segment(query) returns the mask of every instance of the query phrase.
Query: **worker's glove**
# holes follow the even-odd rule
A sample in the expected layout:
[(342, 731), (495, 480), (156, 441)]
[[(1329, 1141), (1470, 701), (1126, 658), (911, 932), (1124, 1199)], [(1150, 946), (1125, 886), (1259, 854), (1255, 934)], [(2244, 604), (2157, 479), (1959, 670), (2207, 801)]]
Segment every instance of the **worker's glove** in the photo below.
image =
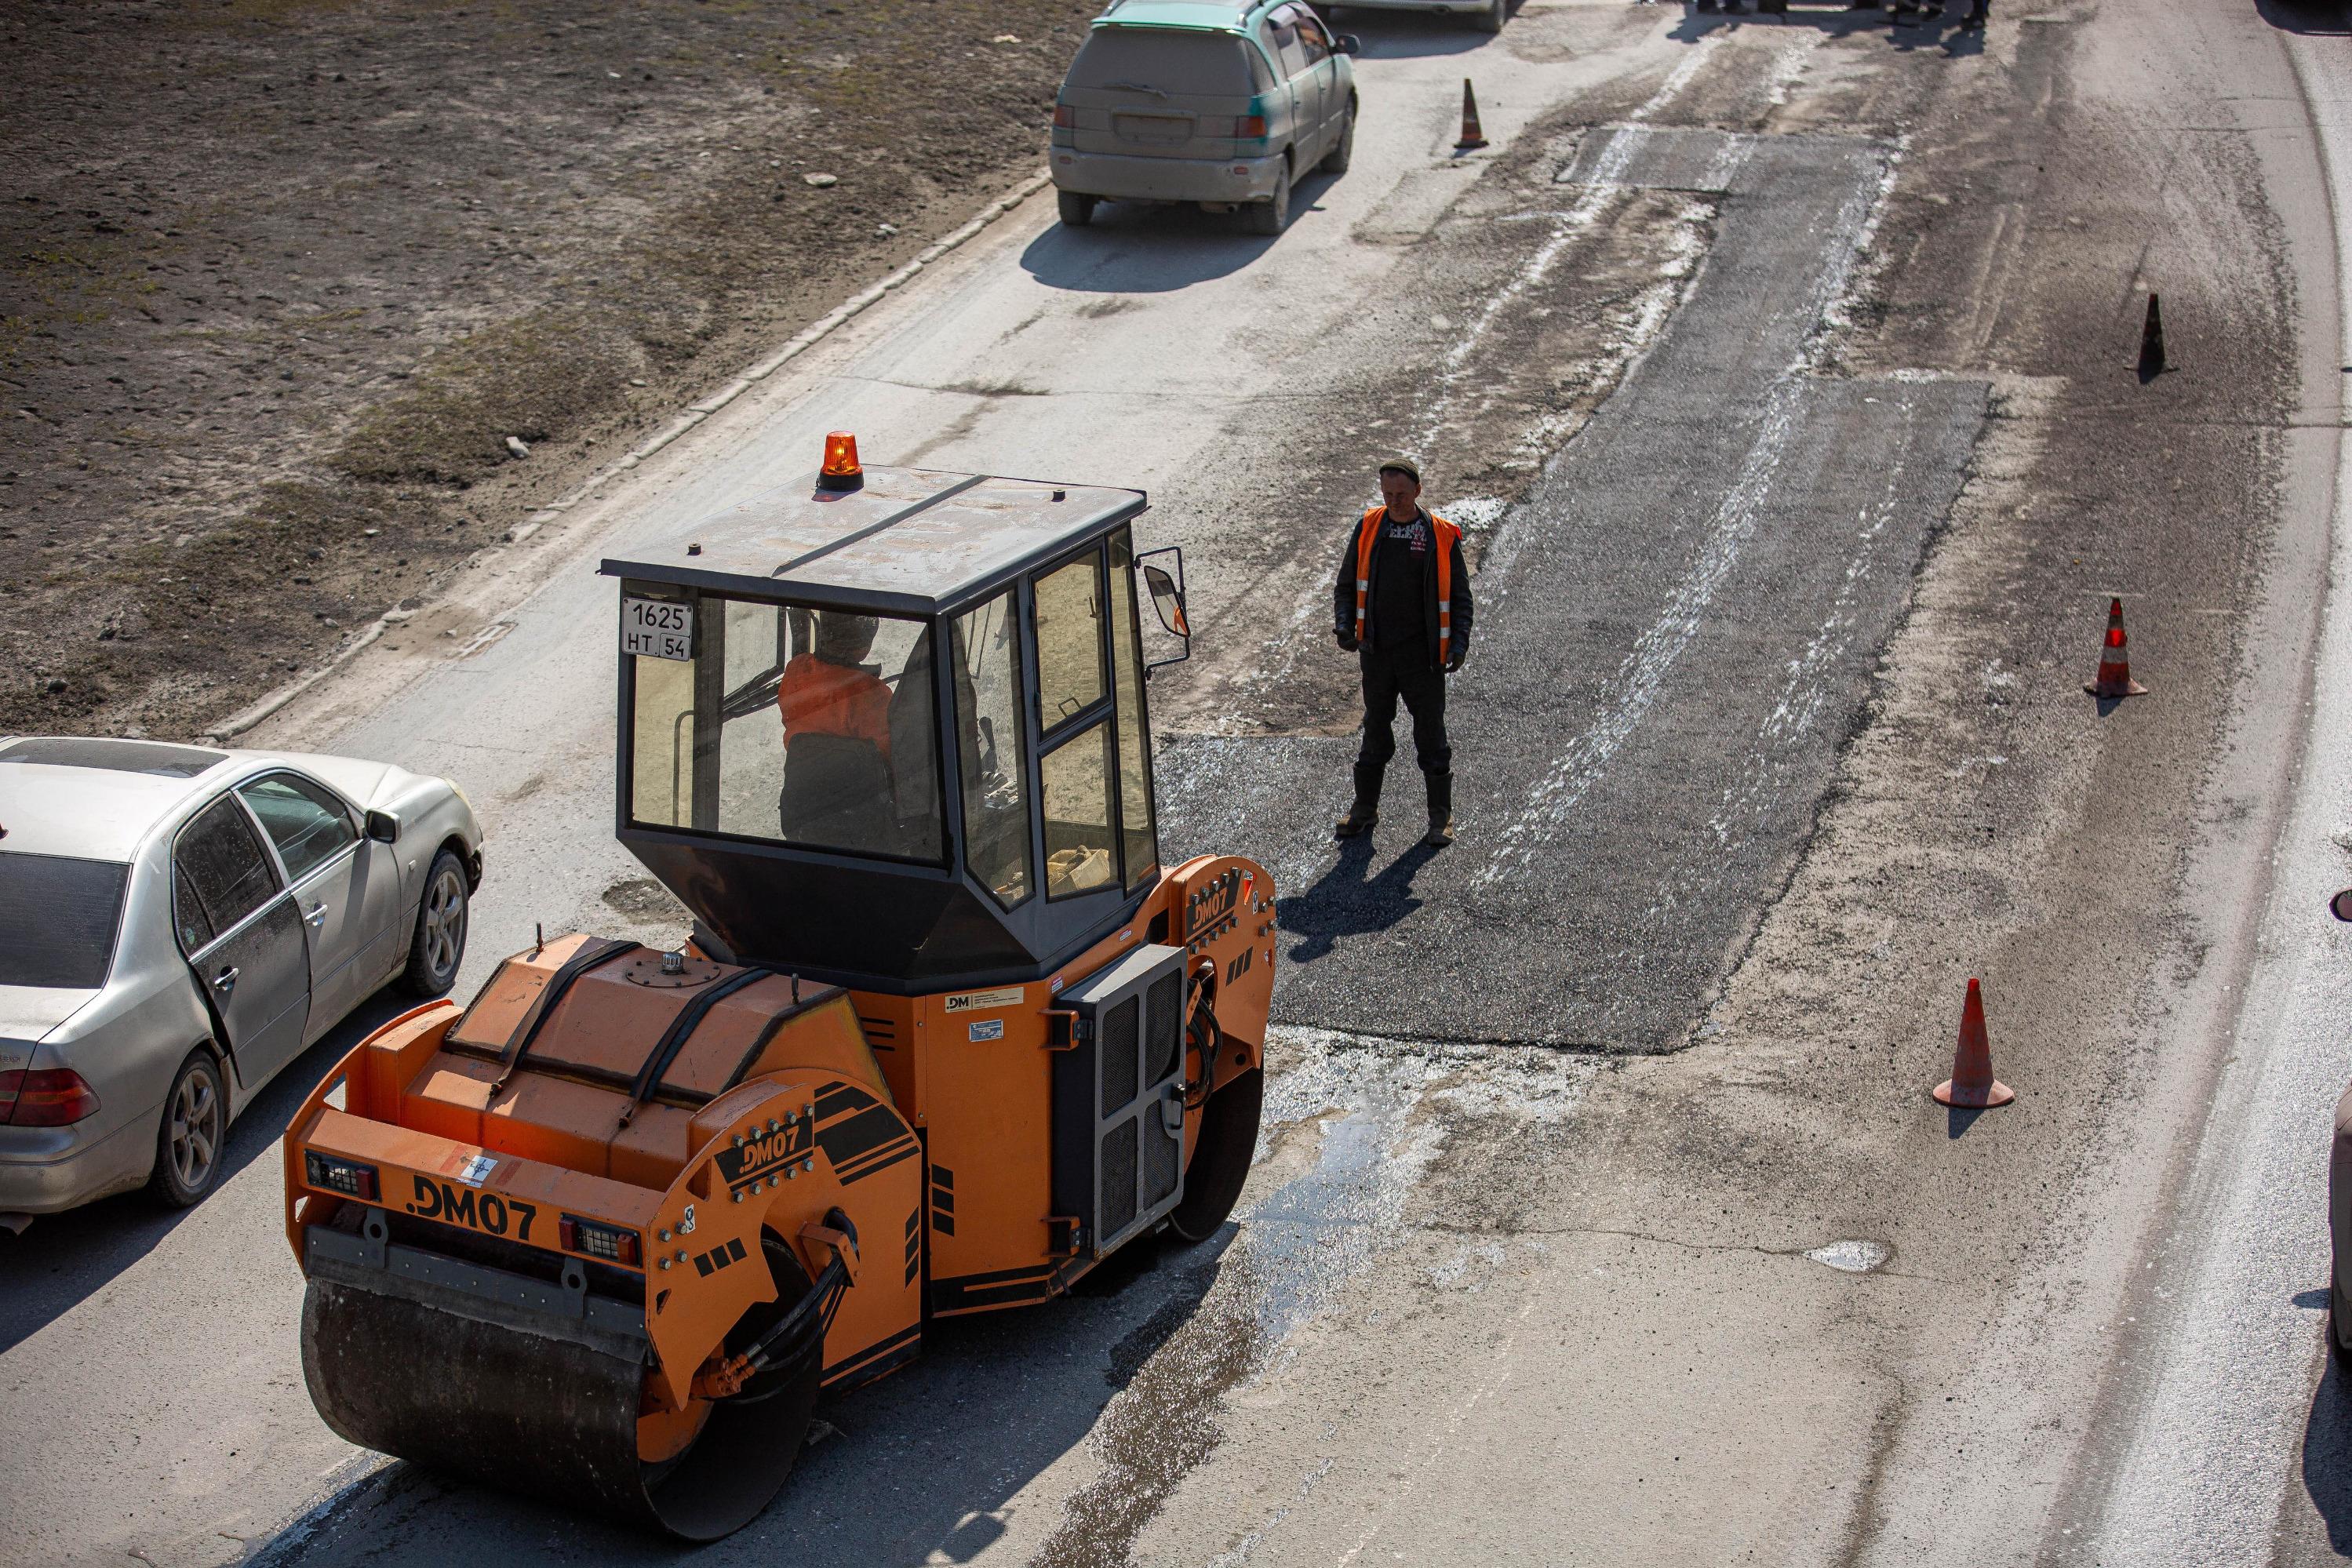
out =
[(1335, 630), (1335, 639), (1339, 649), (1345, 652), (1356, 652), (1360, 647), (1359, 640), (1352, 632), (1343, 630)]
[(1466, 649), (1458, 649), (1451, 652), (1444, 664), (1444, 671), (1449, 674), (1457, 672), (1463, 667), (1466, 658)]

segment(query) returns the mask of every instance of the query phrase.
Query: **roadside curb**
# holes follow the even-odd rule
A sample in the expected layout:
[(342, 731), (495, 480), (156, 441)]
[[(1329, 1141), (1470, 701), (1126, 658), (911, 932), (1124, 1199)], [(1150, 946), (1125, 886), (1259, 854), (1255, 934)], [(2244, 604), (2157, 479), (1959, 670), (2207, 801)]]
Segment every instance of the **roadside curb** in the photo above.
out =
[[(840, 304), (771, 354), (740, 371), (706, 397), (688, 403), (667, 427), (592, 475), (569, 493), (536, 510), (500, 541), (469, 557), (468, 565), (520, 544), (613, 481), (626, 475), (866, 310), (888, 297), (948, 254), (958, 249), (1049, 183), (1050, 174), (1042, 169), (877, 282)], [(199, 740), (222, 744), (268, 718), (418, 611), (395, 609), (386, 611), (327, 661), (207, 731)]]

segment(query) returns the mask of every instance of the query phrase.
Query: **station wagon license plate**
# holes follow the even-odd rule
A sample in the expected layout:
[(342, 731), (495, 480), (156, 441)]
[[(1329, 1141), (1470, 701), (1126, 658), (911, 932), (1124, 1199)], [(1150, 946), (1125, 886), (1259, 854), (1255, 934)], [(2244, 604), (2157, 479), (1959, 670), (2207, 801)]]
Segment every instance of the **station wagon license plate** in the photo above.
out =
[(693, 607), (690, 603), (639, 598), (624, 598), (622, 620), (622, 653), (677, 661), (692, 661)]

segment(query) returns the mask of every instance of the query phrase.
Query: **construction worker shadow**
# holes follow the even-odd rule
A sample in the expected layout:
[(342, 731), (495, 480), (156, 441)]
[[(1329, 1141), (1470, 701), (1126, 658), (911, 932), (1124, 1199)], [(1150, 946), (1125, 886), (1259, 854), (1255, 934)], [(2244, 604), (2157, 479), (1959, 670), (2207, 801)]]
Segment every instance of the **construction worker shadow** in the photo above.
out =
[(1308, 963), (1330, 954), (1339, 938), (1370, 935), (1389, 930), (1420, 907), (1423, 901), (1410, 892), (1412, 877), (1440, 852), (1418, 841), (1375, 874), (1366, 875), (1376, 852), (1371, 834), (1342, 841), (1335, 862), (1309, 887), (1276, 901), (1278, 927), (1298, 939), (1286, 955), (1291, 962)]
[[(2326, 1523), (2330, 1546), (2340, 1555), (2352, 1555), (2352, 1385), (2347, 1385), (2343, 1356), (2325, 1353), (2321, 1375), (2312, 1400), (2302, 1445), (2299, 1469), (2305, 1490), (2313, 1507)], [(2321, 1288), (2296, 1294), (2294, 1304), (2317, 1313), (2323, 1341), (2328, 1333), (2326, 1312), (2330, 1291)]]
[(63, 1315), (154, 1250), (171, 1233), (221, 1197), (221, 1189), (255, 1160), (274, 1159), (286, 1125), (314, 1087), (366, 1035), (415, 1004), (414, 999), (387, 990), (372, 997), (281, 1071), (238, 1114), (225, 1140), (219, 1182), (205, 1202), (186, 1209), (164, 1207), (142, 1189), (121, 1194), (61, 1214), (38, 1218), (19, 1237), (0, 1230), (0, 1278), (8, 1279), (8, 1289), (0, 1290), (0, 1352), (5, 1352)]
[[(1106, 1410), (1165, 1345), (1191, 1375), (1200, 1343), (1236, 1337), (1201, 1313), (1239, 1230), (1231, 1223), (1197, 1246), (1144, 1239), (1121, 1249), (1063, 1299), (1019, 1310), (929, 1321), (919, 1357), (901, 1371), (855, 1390), (819, 1398), (808, 1444), (773, 1502), (718, 1551), (729, 1561), (794, 1563), (797, 1568), (861, 1568), (877, 1562), (972, 1561), (1005, 1535), (1006, 1506), (1039, 1475), (1090, 1438), (1106, 1453), (1116, 1485), (1139, 1466), (1121, 1463), (1119, 1425)], [(676, 1543), (606, 1523), (593, 1516), (456, 1480), (398, 1460), (371, 1472), (257, 1557), (263, 1563), (435, 1565), (446, 1563), (449, 1539), (491, 1543), (487, 1555), (509, 1563), (677, 1564), (686, 1560)], [(1125, 1562), (1124, 1541), (1062, 1542), (1064, 1561)], [(1188, 1419), (1188, 1411), (1142, 1409), (1130, 1423), (1147, 1429)], [(434, 1519), (430, 1532), (414, 1528), (420, 1513)], [(1143, 1524), (1149, 1510), (1126, 1522), (1129, 1532)], [(1116, 1519), (1102, 1534), (1121, 1534)]]

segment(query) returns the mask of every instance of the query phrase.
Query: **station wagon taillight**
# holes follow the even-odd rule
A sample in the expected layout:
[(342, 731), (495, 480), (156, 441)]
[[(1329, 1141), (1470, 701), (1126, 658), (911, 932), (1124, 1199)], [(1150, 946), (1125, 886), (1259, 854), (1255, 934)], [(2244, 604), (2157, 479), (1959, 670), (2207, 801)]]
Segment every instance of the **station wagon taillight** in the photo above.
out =
[(70, 1125), (95, 1114), (100, 1107), (94, 1090), (72, 1070), (10, 1070), (0, 1072), (0, 1124), (45, 1127)]
[(1074, 106), (1066, 104), (1056, 104), (1054, 111), (1053, 125), (1058, 129), (1076, 130), (1076, 113)]
[(1262, 139), (1267, 135), (1266, 119), (1262, 114), (1236, 118), (1234, 135), (1236, 139)]
[(559, 1239), (562, 1249), (632, 1267), (641, 1263), (639, 1237), (635, 1231), (606, 1225), (564, 1214), (559, 1221)]

